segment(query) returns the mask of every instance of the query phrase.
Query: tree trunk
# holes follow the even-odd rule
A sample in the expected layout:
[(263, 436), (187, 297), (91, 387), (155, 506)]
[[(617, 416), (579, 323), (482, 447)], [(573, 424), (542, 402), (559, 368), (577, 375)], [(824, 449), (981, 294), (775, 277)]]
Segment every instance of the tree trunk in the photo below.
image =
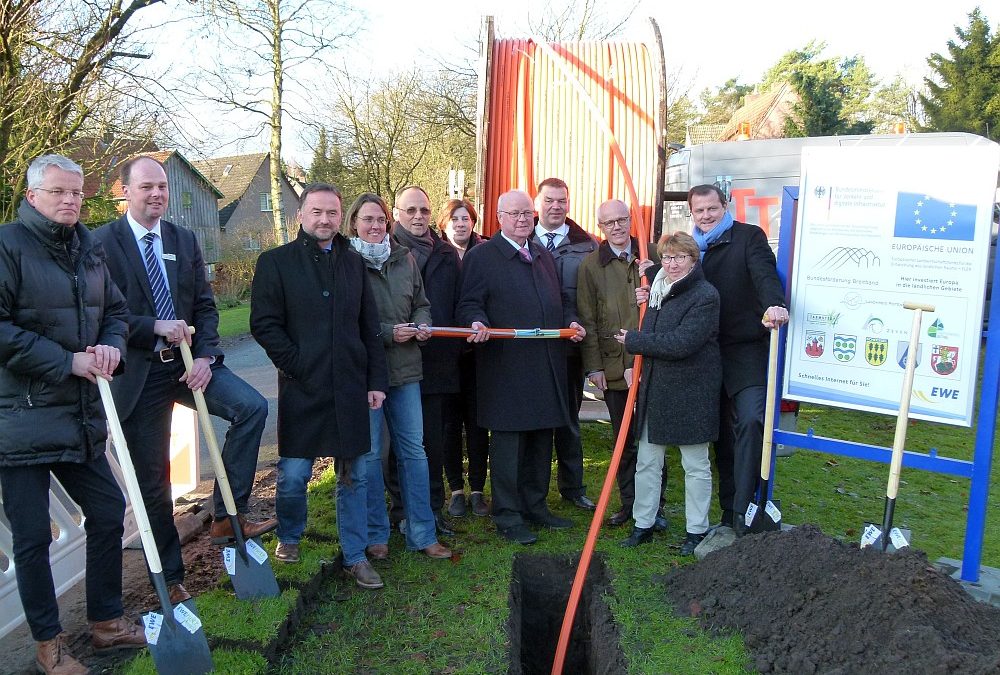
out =
[(285, 221), (282, 188), (281, 150), (283, 77), (282, 32), (283, 25), (280, 13), (280, 0), (269, 0), (268, 2), (272, 15), (272, 34), (271, 38), (273, 73), (270, 118), (270, 170), (273, 227), (277, 244), (288, 243), (288, 233)]

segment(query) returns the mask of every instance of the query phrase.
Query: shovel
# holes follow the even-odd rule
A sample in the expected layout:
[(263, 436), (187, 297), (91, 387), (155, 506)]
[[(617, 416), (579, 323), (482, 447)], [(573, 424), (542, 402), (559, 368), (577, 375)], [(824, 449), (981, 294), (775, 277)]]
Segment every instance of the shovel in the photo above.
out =
[(874, 524), (868, 523), (864, 529), (861, 541), (861, 549), (870, 546), (881, 552), (892, 552), (909, 545), (911, 532), (907, 530), (893, 527), (894, 508), (898, 491), (903, 453), (907, 431), (908, 417), (914, 373), (917, 361), (922, 312), (932, 312), (936, 308), (932, 305), (904, 301), (903, 308), (914, 311), (911, 328), (899, 410), (895, 429), (883, 521), (881, 530)]
[[(280, 593), (273, 570), (270, 565), (266, 551), (254, 540), (247, 541), (244, 536), (221, 454), (210, 418), (203, 392), (199, 390), (192, 390), (200, 423), (209, 447), (209, 453), (237, 544), (236, 549), (226, 548), (223, 552), (223, 561), (232, 582), (237, 598), (243, 600), (267, 597), (277, 597)], [(179, 343), (186, 370), (190, 376), (193, 366), (193, 357), (189, 346), (184, 340)], [(194, 327), (189, 327), (190, 334), (194, 334)]]
[(162, 675), (196, 675), (213, 672), (214, 666), (205, 634), (192, 602), (180, 603), (175, 607), (171, 605), (161, 563), (131, 458), (116, 410), (108, 381), (97, 376), (97, 383), (121, 466), (126, 488), (138, 526), (140, 537), (157, 596), (160, 602), (162, 614), (151, 612), (143, 616), (147, 643), (157, 671)]
[(770, 331), (769, 351), (762, 451), (757, 496), (757, 501), (749, 504), (745, 516), (745, 522), (748, 532), (755, 533), (781, 530), (781, 522), (780, 501), (773, 501), (768, 498), (772, 453), (772, 442), (774, 427), (774, 412), (777, 372), (777, 361), (779, 330), (773, 327)]

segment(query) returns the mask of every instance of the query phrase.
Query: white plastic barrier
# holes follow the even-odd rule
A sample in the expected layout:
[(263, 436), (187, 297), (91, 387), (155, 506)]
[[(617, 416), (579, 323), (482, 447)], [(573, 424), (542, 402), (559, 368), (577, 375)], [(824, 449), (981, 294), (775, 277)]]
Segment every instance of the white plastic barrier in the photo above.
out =
[[(50, 547), (50, 561), (57, 598), (85, 576), (85, 537), (82, 512), (53, 475), (50, 483), (49, 510), (53, 533), (53, 541)], [(176, 405), (172, 417), (171, 450), (171, 478), (174, 498), (191, 491), (198, 484), (199, 468), (199, 441), (196, 417), (193, 410)], [(25, 619), (17, 590), (10, 525), (0, 507), (0, 637), (4, 636), (20, 625)], [(130, 501), (126, 493), (125, 530), (122, 543), (125, 547), (139, 536)], [(117, 460), (109, 438), (106, 454), (113, 474), (125, 493), (121, 467)], [(4, 501), (0, 491), (0, 505)]]

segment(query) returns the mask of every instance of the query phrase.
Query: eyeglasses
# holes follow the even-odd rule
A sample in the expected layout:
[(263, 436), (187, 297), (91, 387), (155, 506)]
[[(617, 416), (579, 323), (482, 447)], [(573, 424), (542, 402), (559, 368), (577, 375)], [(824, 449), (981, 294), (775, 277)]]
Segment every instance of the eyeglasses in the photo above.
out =
[(605, 221), (598, 223), (603, 227), (612, 230), (619, 226), (622, 229), (629, 229), (630, 221), (630, 216), (627, 216)]
[(431, 209), (427, 207), (409, 207), (404, 211), (408, 216), (413, 216), (419, 213), (424, 216), (429, 216), (431, 213)]
[(387, 220), (384, 216), (380, 217), (368, 216), (358, 218), (358, 220), (368, 226), (370, 226), (376, 223), (383, 226), (387, 224)]
[(84, 192), (76, 190), (67, 190), (59, 188), (54, 189), (50, 189), (38, 187), (33, 190), (39, 190), (50, 193), (57, 198), (63, 198), (64, 196), (69, 195), (75, 199), (82, 199), (84, 196)]
[(521, 211), (510, 211), (498, 210), (498, 213), (504, 213), (510, 216), (515, 220), (527, 219), (531, 219), (534, 215), (534, 211), (529, 210)]
[(679, 254), (681, 255), (663, 256), (660, 261), (664, 264), (671, 262), (682, 263), (686, 260), (692, 256), (685, 254)]

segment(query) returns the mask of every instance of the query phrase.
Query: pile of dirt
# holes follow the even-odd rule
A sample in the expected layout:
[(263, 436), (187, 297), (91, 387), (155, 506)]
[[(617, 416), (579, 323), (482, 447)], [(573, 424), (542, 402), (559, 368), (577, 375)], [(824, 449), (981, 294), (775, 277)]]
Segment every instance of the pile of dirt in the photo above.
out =
[(861, 672), (908, 673), (1000, 673), (1000, 609), (974, 600), (956, 582), (931, 566), (923, 552), (910, 548), (888, 555), (832, 539), (808, 524), (789, 531), (748, 536), (694, 564), (676, 569), (666, 575), (667, 593), (681, 614), (698, 617), (702, 625), (716, 632), (735, 630), (742, 634), (759, 673), (822, 673), (844, 675)]

